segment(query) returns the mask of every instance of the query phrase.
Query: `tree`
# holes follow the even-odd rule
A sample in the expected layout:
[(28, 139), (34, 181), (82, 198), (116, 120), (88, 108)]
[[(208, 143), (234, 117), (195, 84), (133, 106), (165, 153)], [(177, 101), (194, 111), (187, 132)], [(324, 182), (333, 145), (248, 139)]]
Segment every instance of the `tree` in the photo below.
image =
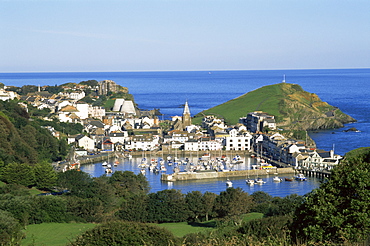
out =
[(319, 188), (314, 190), (308, 194), (303, 203), (296, 211), (292, 228), (294, 238), (311, 242), (323, 242), (335, 245), (346, 243), (353, 243), (364, 242), (369, 239), (370, 231), (370, 215), (369, 211), (370, 203), (370, 148), (360, 148), (346, 154), (344, 159), (337, 168), (333, 169), (330, 179), (326, 182), (321, 184)]
[(170, 189), (168, 190), (163, 190), (156, 193), (149, 193), (148, 210), (148, 221), (153, 222), (178, 222), (185, 221), (189, 215), (189, 211), (186, 204), (184, 194), (182, 194), (180, 190)]
[(220, 218), (229, 217), (236, 215), (240, 215), (249, 212), (253, 205), (252, 197), (247, 193), (243, 191), (240, 187), (236, 188), (229, 188), (228, 187), (226, 191), (222, 191), (215, 201), (215, 210)]
[(124, 200), (121, 205), (120, 209), (116, 214), (119, 218), (126, 221), (147, 222), (148, 220), (148, 208), (147, 210), (148, 204), (148, 195), (139, 193), (137, 194), (133, 194), (126, 196)]
[(140, 173), (137, 175), (130, 171), (117, 171), (112, 174), (112, 175), (109, 180), (109, 183), (113, 185), (115, 187), (117, 196), (124, 196), (128, 194), (126, 193), (141, 193), (146, 194), (150, 191), (150, 187), (149, 183), (145, 177), (145, 176)]
[(304, 199), (303, 198), (303, 197), (296, 194), (292, 194), (282, 198), (278, 197), (274, 197), (272, 201), (271, 200), (271, 204), (265, 214), (265, 216), (269, 216), (286, 215), (294, 213), (298, 206), (299, 207), (302, 203)]
[(262, 191), (257, 191), (252, 194), (251, 195), (255, 204), (255, 205), (252, 209), (252, 211), (261, 213), (266, 214), (269, 210), (271, 206), (273, 199), (273, 197), (267, 193)]
[(185, 197), (186, 203), (188, 207), (189, 212), (190, 212), (189, 216), (192, 220), (197, 221), (204, 219), (208, 222), (209, 216), (209, 215), (213, 215), (213, 209), (215, 200), (217, 196), (216, 194), (210, 192), (206, 192), (203, 194), (199, 191), (191, 191), (193, 192), (188, 192)]
[(207, 222), (209, 220), (209, 216), (214, 214), (214, 206), (217, 195), (215, 193), (209, 192), (208, 191), (204, 193), (203, 196), (205, 207), (205, 218)]
[(17, 184), (29, 187), (33, 186), (35, 184), (35, 180), (34, 171), (32, 167), (30, 165), (21, 163), (11, 163), (1, 169), (1, 180), (9, 184)]
[(59, 173), (58, 174), (57, 184), (60, 190), (67, 190), (69, 191), (71, 195), (77, 196), (83, 198), (90, 198), (94, 197), (96, 193), (95, 190), (96, 188), (93, 183), (93, 180), (89, 174), (87, 173), (75, 170), (69, 170), (65, 172)]
[(38, 163), (34, 166), (35, 180), (35, 184), (38, 189), (48, 189), (53, 187), (56, 183), (57, 179), (57, 175), (51, 164), (45, 161), (41, 161), (43, 162)]
[(203, 196), (201, 192), (199, 191), (191, 191), (193, 192), (188, 192), (185, 197), (186, 203), (188, 207), (188, 209), (190, 213), (189, 217), (196, 221), (198, 221), (200, 216), (203, 216), (201, 215), (205, 214), (205, 205)]

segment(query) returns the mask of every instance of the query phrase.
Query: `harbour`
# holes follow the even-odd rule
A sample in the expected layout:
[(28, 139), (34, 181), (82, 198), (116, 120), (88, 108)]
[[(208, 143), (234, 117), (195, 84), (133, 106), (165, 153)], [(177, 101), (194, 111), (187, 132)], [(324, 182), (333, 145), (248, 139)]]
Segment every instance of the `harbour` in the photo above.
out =
[[(297, 181), (293, 179), (296, 174), (294, 169), (290, 168), (266, 169), (267, 170), (253, 169), (253, 166), (257, 164), (257, 160), (249, 155), (242, 156), (244, 162), (234, 166), (233, 170), (224, 172), (202, 171), (192, 175), (199, 175), (198, 179), (190, 179), (189, 174), (185, 174), (190, 165), (179, 165), (180, 170), (178, 175), (184, 175), (189, 177), (173, 180), (161, 180), (167, 175), (172, 175), (174, 172), (174, 165), (165, 164), (166, 171), (157, 173), (149, 170), (148, 167), (143, 174), (140, 165), (142, 161), (142, 155), (133, 155), (132, 158), (122, 158), (115, 159), (110, 157), (109, 162), (112, 167), (113, 173), (117, 171), (130, 171), (138, 175), (141, 173), (146, 177), (151, 187), (150, 192), (153, 193), (167, 189), (176, 189), (185, 194), (192, 191), (211, 192), (218, 194), (227, 189), (226, 182), (229, 179), (232, 183), (232, 187), (236, 188), (240, 188), (246, 192), (251, 193), (258, 191), (262, 191), (274, 196), (284, 197), (293, 194), (304, 195), (316, 188), (323, 182), (323, 178), (313, 177), (307, 177), (307, 181)], [(105, 168), (101, 162), (80, 165), (80, 170), (90, 174), (93, 177), (99, 177), (103, 175), (111, 176), (111, 173), (105, 173)], [(264, 183), (252, 185), (248, 185), (246, 179), (262, 179)], [(148, 155), (148, 161), (162, 159), (161, 154), (159, 157), (152, 155), (150, 159)], [(284, 181), (281, 182), (274, 182), (274, 177), (278, 177)], [(178, 162), (183, 161), (187, 158), (178, 156)], [(195, 162), (198, 158), (195, 156), (191, 160)], [(293, 180), (291, 181), (285, 181), (285, 177)], [(118, 160), (118, 164), (113, 166), (113, 163)], [(207, 173), (207, 177), (201, 176)]]

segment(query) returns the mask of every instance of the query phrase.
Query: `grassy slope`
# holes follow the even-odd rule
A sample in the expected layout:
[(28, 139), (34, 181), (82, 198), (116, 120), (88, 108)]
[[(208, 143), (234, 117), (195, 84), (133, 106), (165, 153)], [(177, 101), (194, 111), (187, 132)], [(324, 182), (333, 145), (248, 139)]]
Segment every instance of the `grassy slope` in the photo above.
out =
[(33, 245), (62, 246), (67, 245), (70, 241), (72, 239), (83, 232), (96, 226), (96, 224), (86, 223), (44, 223), (42, 224), (30, 225), (26, 227), (26, 238), (22, 240), (21, 245)]
[(182, 237), (190, 233), (195, 233), (213, 229), (212, 227), (202, 226), (199, 224), (195, 226), (190, 225), (186, 222), (179, 222), (177, 223), (166, 223), (158, 224), (158, 226), (162, 227), (173, 233), (176, 237)]
[[(22, 240), (21, 245), (34, 245), (61, 246), (67, 245), (70, 241), (83, 232), (96, 226), (96, 224), (88, 223), (44, 223), (42, 224), (30, 225), (26, 227), (25, 234), (26, 234), (26, 238)], [(171, 223), (165, 223), (157, 225), (163, 227), (170, 231), (177, 237), (181, 237), (187, 234), (210, 230), (214, 229), (216, 225), (215, 221), (207, 221), (209, 222), (195, 223), (190, 226), (187, 222)], [(259, 213), (251, 213), (241, 216), (243, 217), (243, 221), (247, 221), (255, 219), (262, 218), (263, 214)]]
[[(214, 229), (216, 227), (216, 223), (213, 219), (211, 221), (199, 223), (194, 223), (191, 225), (186, 222), (170, 223), (164, 223), (157, 225), (163, 227), (170, 231), (177, 237), (182, 237), (190, 233), (195, 233)], [(246, 222), (254, 219), (258, 219), (263, 217), (263, 213), (247, 213), (249, 214), (242, 215), (243, 221), (244, 222)]]
[[(202, 113), (206, 115), (212, 115), (221, 116), (225, 118), (226, 122), (230, 124), (237, 124), (240, 117), (245, 117), (248, 113), (259, 110), (263, 111), (276, 116), (280, 116), (279, 107), (279, 103), (285, 96), (285, 94), (281, 88), (282, 84), (274, 84), (276, 85), (271, 85), (252, 91), (237, 98), (231, 100), (225, 103), (204, 111), (195, 117), (201, 116)], [(196, 122), (200, 119), (195, 119)]]

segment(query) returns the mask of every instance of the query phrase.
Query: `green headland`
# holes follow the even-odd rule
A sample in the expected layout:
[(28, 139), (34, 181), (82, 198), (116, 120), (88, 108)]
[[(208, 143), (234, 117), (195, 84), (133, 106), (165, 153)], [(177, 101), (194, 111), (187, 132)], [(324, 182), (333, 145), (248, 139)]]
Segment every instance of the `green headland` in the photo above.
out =
[(288, 83), (278, 83), (280, 84), (268, 85), (247, 93), (241, 96), (207, 110), (201, 112), (194, 116), (193, 123), (200, 123), (204, 115), (214, 115), (225, 120), (226, 123), (232, 125), (238, 123), (240, 117), (245, 117), (249, 112), (262, 111), (274, 116), (278, 127), (285, 130), (313, 130), (339, 128), (344, 124), (357, 121), (350, 116), (345, 114), (338, 108), (322, 101), (316, 94), (304, 91), (300, 85)]

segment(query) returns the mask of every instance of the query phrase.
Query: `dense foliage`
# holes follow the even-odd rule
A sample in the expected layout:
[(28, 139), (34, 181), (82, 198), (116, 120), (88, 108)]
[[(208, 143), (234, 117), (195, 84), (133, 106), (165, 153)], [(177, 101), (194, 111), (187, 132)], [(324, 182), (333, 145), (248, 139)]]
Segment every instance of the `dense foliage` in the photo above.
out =
[(324, 242), (335, 245), (346, 243), (356, 243), (370, 240), (370, 148), (361, 148), (346, 154), (345, 159), (338, 168), (333, 170), (331, 178), (317, 189), (308, 194), (304, 202), (296, 211), (294, 222), (292, 228), (295, 234), (295, 237), (314, 242)]
[(34, 121), (29, 115), (26, 110), (19, 105), (17, 101), (13, 100), (8, 102), (0, 101), (0, 159), (5, 165), (14, 162), (32, 164), (45, 160), (50, 161), (48, 162), (62, 160), (67, 153), (66, 142), (53, 137), (49, 131), (41, 126), (38, 121)]

